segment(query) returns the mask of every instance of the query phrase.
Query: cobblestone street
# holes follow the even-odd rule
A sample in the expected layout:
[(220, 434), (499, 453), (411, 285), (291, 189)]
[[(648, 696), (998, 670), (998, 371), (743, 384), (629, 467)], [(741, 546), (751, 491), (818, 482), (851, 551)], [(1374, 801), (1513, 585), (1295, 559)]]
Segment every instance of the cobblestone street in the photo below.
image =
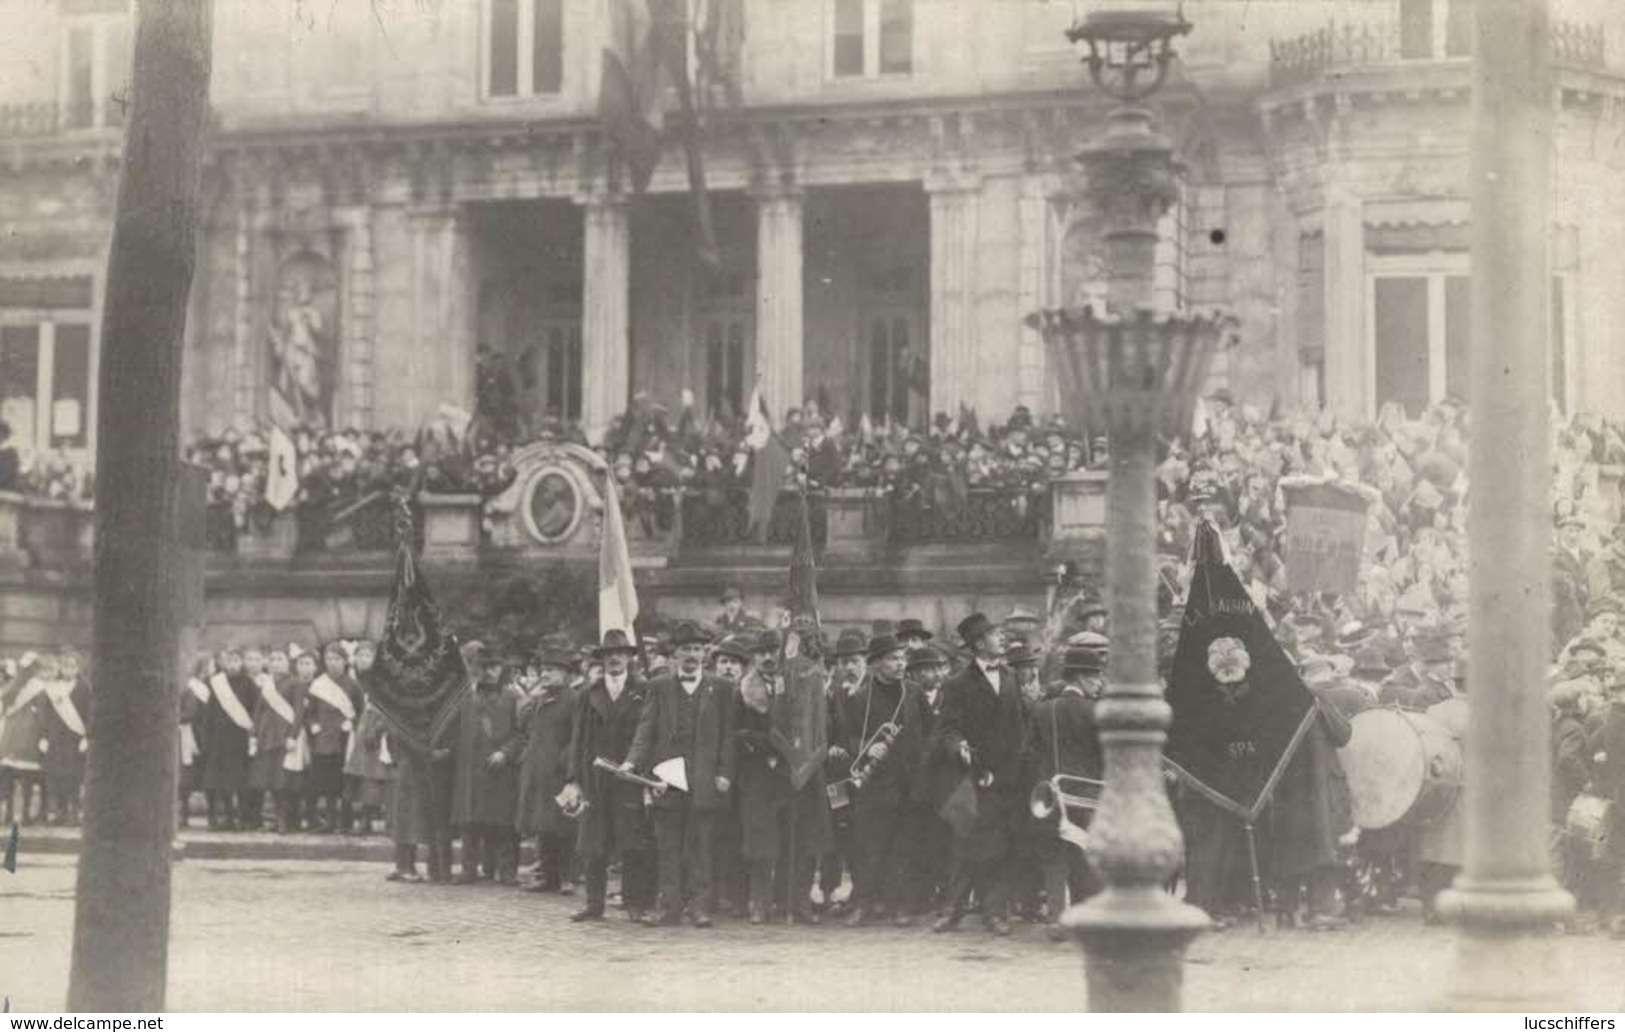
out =
[[(614, 921), (578, 927), (565, 920), (578, 901), (501, 889), (386, 884), (384, 865), (348, 862), (188, 860), (176, 865), (169, 1006), (179, 1011), (576, 1010), (1079, 1010), (1086, 1002), (1076, 947), (1048, 943), (1037, 926), (1022, 924), (1008, 941), (988, 938), (970, 921), (958, 935), (934, 935), (925, 930), (755, 927), (729, 922), (711, 930), (656, 930)], [(1339, 934), (1237, 930), (1201, 938), (1189, 955), (1186, 999), (1191, 1010), (1425, 1010), (1451, 959), (1451, 934), (1407, 917), (1378, 920)], [(0, 873), (0, 975), (14, 1010), (59, 1008), (65, 997), (72, 922), (73, 860), (38, 856), (11, 875)], [(1590, 936), (1554, 939), (1576, 987), (1573, 1010), (1625, 1009), (1625, 944)]]

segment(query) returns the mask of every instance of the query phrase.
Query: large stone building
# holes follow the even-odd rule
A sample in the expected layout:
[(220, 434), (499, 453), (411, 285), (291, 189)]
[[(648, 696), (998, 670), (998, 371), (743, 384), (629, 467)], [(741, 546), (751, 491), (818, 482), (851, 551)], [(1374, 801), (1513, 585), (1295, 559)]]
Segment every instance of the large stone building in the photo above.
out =
[[(264, 421), (277, 376), (307, 419), (335, 426), (413, 429), (448, 403), (471, 407), (480, 348), (511, 356), (527, 417), (564, 416), (597, 433), (641, 391), (674, 407), (686, 388), (702, 407), (739, 409), (757, 377), (775, 414), (813, 398), (844, 414), (918, 421), (965, 404), (987, 417), (1052, 407), (1043, 346), (1022, 315), (1102, 291), (1095, 221), (1069, 198), (1070, 157), (1103, 127), (1107, 106), (1062, 34), (1080, 5), (1039, 0), (745, 0), (735, 57), (737, 101), (715, 104), (701, 145), (722, 271), (699, 263), (688, 171), (673, 141), (644, 193), (632, 194), (598, 116), (608, 5), (600, 0), (218, 1), (206, 203), (186, 346), (184, 420), (190, 433)], [(1217, 361), (1213, 377), (1243, 398), (1369, 414), (1389, 400), (1415, 409), (1464, 387), (1473, 348), (1468, 326), (1467, 142), (1471, 0), (1189, 0), (1184, 11), (1195, 25), (1158, 105), (1188, 164), (1180, 201), (1164, 222), (1156, 279), (1159, 305), (1228, 308), (1240, 318), (1242, 345)], [(21, 448), (94, 456), (99, 312), (132, 31), (124, 0), (6, 0), (0, 50), (0, 408)], [(1553, 226), (1552, 398), (1567, 410), (1625, 410), (1625, 54), (1625, 9), (1612, 0), (1554, 0), (1559, 139)], [(1003, 582), (1011, 595), (1041, 583), (1036, 565), (1017, 563)]]

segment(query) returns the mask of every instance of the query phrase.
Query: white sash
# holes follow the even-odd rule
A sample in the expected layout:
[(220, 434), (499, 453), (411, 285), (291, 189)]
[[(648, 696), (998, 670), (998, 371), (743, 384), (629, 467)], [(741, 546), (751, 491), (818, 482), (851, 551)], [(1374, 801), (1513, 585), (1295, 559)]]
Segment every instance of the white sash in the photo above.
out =
[(209, 688), (204, 682), (194, 676), (188, 680), (187, 686), (196, 699), (201, 703), (207, 703), (210, 695)]
[(225, 672), (218, 672), (209, 680), (212, 693), (230, 720), (245, 732), (252, 732), (252, 720), (235, 693)]
[(297, 722), (291, 704), (280, 692), (274, 678), (269, 674), (261, 674), (256, 677), (256, 683), (261, 690), (262, 698), (266, 703), (286, 724), (293, 725)]
[(327, 703), (342, 714), (346, 722), (353, 723), (356, 716), (354, 705), (348, 694), (325, 673), (313, 680), (309, 688), (309, 694)]
[(181, 762), (182, 766), (187, 767), (193, 766), (200, 752), (193, 729), (190, 724), (182, 724), (180, 728), (180, 740)]
[(74, 682), (54, 681), (47, 689), (47, 696), (58, 716), (75, 735), (83, 739), (86, 735), (85, 725), (71, 698)]
[(389, 766), (393, 766), (393, 758), (389, 746), (389, 738), (387, 734), (380, 739), (379, 758), (379, 762), (384, 765)]
[(301, 729), (294, 740), (294, 746), (285, 750), (282, 765), (283, 771), (294, 772), (302, 772), (307, 768), (309, 760), (309, 754), (308, 735)]
[(49, 683), (38, 677), (34, 677), (18, 692), (7, 712), (11, 714), (19, 713), (25, 708), (42, 692), (46, 691)]

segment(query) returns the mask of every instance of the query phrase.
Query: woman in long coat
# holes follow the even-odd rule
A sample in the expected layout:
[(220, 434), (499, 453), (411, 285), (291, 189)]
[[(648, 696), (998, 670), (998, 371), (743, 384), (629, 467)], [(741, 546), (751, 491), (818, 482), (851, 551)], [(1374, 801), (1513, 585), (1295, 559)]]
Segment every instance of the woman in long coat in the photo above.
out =
[(526, 741), (520, 763), (517, 830), (521, 837), (536, 835), (541, 875), (533, 890), (567, 892), (577, 831), (575, 819), (564, 814), (556, 800), (567, 779), (568, 752), (580, 691), (565, 683), (573, 666), (573, 657), (565, 651), (547, 650), (537, 659), (542, 683), (536, 694), (525, 702), (520, 715)]

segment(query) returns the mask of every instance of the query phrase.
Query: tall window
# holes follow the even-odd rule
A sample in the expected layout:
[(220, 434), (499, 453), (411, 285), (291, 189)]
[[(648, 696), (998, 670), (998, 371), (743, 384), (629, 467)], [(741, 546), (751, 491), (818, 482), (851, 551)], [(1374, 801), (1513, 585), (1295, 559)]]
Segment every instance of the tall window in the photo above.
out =
[(41, 318), (0, 312), (0, 415), (12, 428), (14, 444), (24, 453), (85, 449), (88, 439), (90, 368), (90, 324), (83, 315)]
[(1473, 20), (1473, 0), (1399, 0), (1399, 57), (1407, 59), (1432, 59), (1462, 57), (1470, 55)]
[(882, 311), (871, 312), (868, 325), (868, 412), (871, 420), (877, 423), (890, 419), (894, 423), (912, 424), (917, 414), (914, 405), (916, 388), (925, 382), (924, 340), (918, 330), (917, 319), (913, 311)]
[(488, 0), (485, 30), (485, 95), (493, 99), (526, 97), (559, 93), (562, 89), (564, 41), (563, 0)]
[(909, 75), (913, 69), (914, 10), (912, 0), (832, 0), (831, 23), (830, 74), (836, 78), (870, 78), (889, 75)]
[(709, 412), (737, 417), (745, 413), (747, 380), (753, 347), (754, 321), (751, 311), (753, 279), (742, 272), (727, 271), (719, 276), (708, 276), (696, 287), (700, 302), (697, 317), (706, 373), (706, 406)]
[[(1389, 401), (1399, 401), (1412, 416), (1448, 395), (1469, 398), (1472, 348), (1471, 327), (1471, 285), (1464, 255), (1437, 256), (1434, 268), (1404, 268), (1405, 263), (1396, 263), (1372, 277), (1371, 324), (1377, 408)], [(1551, 397), (1562, 408), (1568, 402), (1568, 351), (1572, 337), (1569, 275), (1560, 272), (1552, 278), (1550, 335), (1547, 343), (1551, 374)]]
[(123, 125), (127, 103), (132, 42), (127, 7), (122, 3), (112, 3), (104, 13), (77, 14), (67, 18), (64, 24), (61, 99), (62, 125), (69, 129), (115, 128)]
[(581, 371), (582, 351), (581, 328), (579, 319), (544, 323), (543, 331), (546, 395), (546, 414), (569, 421), (579, 420), (581, 416), (582, 396), (582, 375)]

